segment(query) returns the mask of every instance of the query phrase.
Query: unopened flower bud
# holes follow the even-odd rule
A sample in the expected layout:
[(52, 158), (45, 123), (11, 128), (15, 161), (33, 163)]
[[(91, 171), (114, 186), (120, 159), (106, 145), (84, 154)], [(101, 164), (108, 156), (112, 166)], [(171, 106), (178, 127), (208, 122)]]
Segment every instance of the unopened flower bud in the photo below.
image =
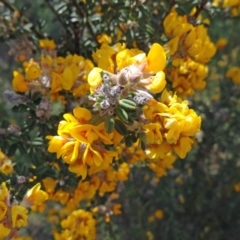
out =
[(118, 84), (122, 85), (126, 85), (128, 82), (128, 80), (126, 74), (126, 70), (125, 69), (121, 70), (121, 71), (118, 76)]
[(130, 83), (134, 84), (138, 83), (141, 79), (142, 73), (138, 67), (134, 65), (133, 65), (129, 67), (129, 79)]

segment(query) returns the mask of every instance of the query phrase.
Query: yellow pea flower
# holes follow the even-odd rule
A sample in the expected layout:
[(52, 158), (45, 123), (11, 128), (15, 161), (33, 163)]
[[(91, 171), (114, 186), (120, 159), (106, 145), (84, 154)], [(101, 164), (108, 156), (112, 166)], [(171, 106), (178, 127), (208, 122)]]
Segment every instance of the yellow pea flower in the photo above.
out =
[(3, 181), (0, 187), (0, 201), (5, 201), (6, 197), (8, 196), (8, 190), (6, 186), (6, 183), (4, 182)]
[(122, 163), (122, 165), (121, 163), (117, 172), (117, 177), (119, 181), (124, 181), (128, 180), (128, 176), (130, 172), (130, 169), (128, 163)]
[(118, 203), (115, 203), (113, 206), (113, 211), (114, 215), (118, 215), (122, 214), (121, 207), (122, 209), (122, 205)]
[(19, 228), (27, 226), (28, 222), (28, 211), (25, 207), (16, 205), (12, 207), (11, 210), (12, 227), (15, 228)]
[(99, 34), (101, 35), (97, 35), (97, 40), (99, 44), (110, 44), (112, 40), (111, 37), (106, 34)]
[(5, 224), (1, 223), (0, 224), (0, 239), (3, 239), (9, 235), (11, 231), (11, 229), (3, 225)]
[[(58, 152), (60, 148), (61, 149), (63, 147), (66, 141), (60, 136), (48, 136), (45, 138), (50, 139), (49, 145), (48, 147), (48, 151), (51, 153)], [(60, 156), (58, 153), (57, 158), (60, 158), (61, 155)]]
[(0, 168), (0, 172), (2, 172), (6, 175), (10, 174), (13, 170), (13, 165), (11, 161), (12, 160), (5, 160), (1, 167)]
[(163, 210), (159, 209), (154, 212), (154, 216), (158, 219), (163, 219), (164, 215), (164, 214)]
[(227, 44), (227, 42), (228, 42), (226, 38), (219, 38), (216, 43), (216, 46), (218, 50), (220, 50), (224, 48)]
[(145, 124), (143, 127), (144, 130), (145, 128), (145, 132), (147, 139), (147, 143), (150, 144), (161, 144), (163, 140), (162, 137), (162, 135), (160, 129), (162, 129), (162, 128), (161, 124), (157, 122), (158, 123), (153, 123)]
[(78, 176), (81, 176), (83, 180), (86, 178), (87, 174), (87, 165), (84, 164), (81, 159), (76, 160), (74, 163), (73, 163), (69, 165), (68, 170), (69, 168), (69, 171), (74, 173)]
[(188, 137), (182, 137), (177, 141), (179, 142), (175, 145), (173, 145), (173, 148), (176, 154), (182, 159), (184, 159), (185, 158), (187, 153), (191, 150), (191, 145), (192, 147), (193, 140)]
[(54, 40), (46, 39), (42, 39), (40, 40), (39, 41), (39, 46), (42, 48), (50, 50), (54, 50), (56, 48), (56, 44), (55, 44)]
[(3, 201), (0, 201), (0, 221), (4, 219), (7, 212), (8, 207), (6, 205)]
[(51, 84), (51, 93), (55, 93), (61, 91), (62, 89), (61, 83), (63, 82), (62, 76), (60, 74), (53, 72), (52, 71), (51, 77), (52, 75)]
[(73, 74), (72, 70), (68, 65), (64, 70), (62, 76), (62, 88), (66, 90), (70, 90), (71, 89), (73, 85), (75, 80)]
[(14, 77), (12, 81), (12, 84), (14, 91), (19, 92), (25, 92), (29, 90), (29, 88), (22, 74), (16, 71), (14, 71), (13, 74)]
[(27, 192), (24, 198), (25, 201), (30, 205), (39, 205), (48, 199), (48, 194), (44, 191), (40, 189), (42, 184), (38, 183), (29, 190)]
[(78, 107), (74, 109), (73, 112), (74, 116), (77, 118), (80, 123), (85, 123), (91, 119), (92, 118), (92, 114), (91, 113), (88, 109), (84, 108)]
[(166, 86), (165, 73), (161, 71), (160, 72), (156, 72), (158, 73), (154, 76), (150, 78), (151, 83), (148, 85), (144, 87), (149, 90), (152, 93), (157, 94), (155, 93), (160, 93), (165, 87)]
[(173, 55), (177, 52), (180, 38), (181, 37), (177, 36), (173, 38), (167, 43), (166, 47), (169, 55), (171, 56)]
[(52, 178), (48, 177), (42, 180), (42, 181), (45, 189), (47, 193), (53, 193), (55, 189), (56, 184), (57, 184), (55, 180)]
[(41, 75), (41, 70), (38, 64), (32, 60), (31, 60), (27, 66), (25, 70), (26, 76), (29, 81), (32, 81), (38, 79)]
[(102, 74), (102, 69), (100, 68), (94, 67), (96, 68), (93, 68), (90, 72), (88, 76), (88, 83), (90, 86), (91, 93), (92, 92), (102, 84), (102, 79), (101, 72)]
[(85, 165), (86, 163), (90, 166), (94, 164), (94, 165), (99, 166), (100, 166), (103, 161), (101, 154), (97, 151), (93, 149), (90, 145), (91, 144), (88, 144), (83, 154), (82, 160)]
[(167, 153), (171, 151), (171, 147), (170, 145), (166, 143), (161, 143), (163, 144), (153, 144), (148, 146), (145, 152), (146, 152), (147, 157), (150, 159), (161, 158), (167, 154)]
[(147, 64), (144, 70), (146, 72), (151, 72), (156, 73), (161, 71), (165, 68), (166, 64), (166, 55), (162, 46), (156, 43), (154, 43), (150, 49), (150, 50), (147, 56)]

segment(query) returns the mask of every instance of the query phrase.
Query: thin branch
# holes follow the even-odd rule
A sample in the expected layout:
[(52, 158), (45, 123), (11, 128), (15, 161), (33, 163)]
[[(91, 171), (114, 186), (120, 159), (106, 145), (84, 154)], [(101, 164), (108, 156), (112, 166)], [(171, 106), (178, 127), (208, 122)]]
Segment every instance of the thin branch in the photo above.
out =
[(67, 24), (65, 24), (65, 23), (61, 18), (60, 16), (56, 11), (52, 5), (49, 0), (45, 0), (45, 1), (49, 7), (50, 9), (56, 17), (57, 19), (61, 24), (65, 30), (65, 31), (71, 35), (71, 33), (68, 28)]
[[(19, 11), (15, 6), (11, 4), (6, 0), (1, 0), (1, 1), (5, 6), (6, 7), (12, 11), (14, 12), (15, 11), (19, 12)], [(38, 38), (45, 38), (45, 36), (34, 27), (34, 24), (31, 28), (31, 30), (35, 33)], [(26, 22), (27, 23), (31, 23), (29, 19), (26, 16), (22, 16), (22, 20)]]
[(161, 21), (162, 19), (161, 24), (163, 24), (163, 22), (167, 15), (169, 14), (176, 3), (176, 1), (175, 0), (171, 0), (169, 3), (169, 5), (168, 9), (163, 15)]
[(88, 19), (87, 13), (85, 16), (85, 14), (82, 10), (79, 5), (76, 1), (77, 0), (73, 0), (71, 1), (74, 6), (76, 7), (77, 11), (77, 12), (82, 19), (84, 19), (86, 16), (86, 27), (87, 27), (89, 32), (91, 35), (97, 46), (99, 46), (99, 44), (96, 38), (95, 34), (91, 25)]
[[(79, 27), (78, 26), (75, 22), (70, 21), (71, 27), (73, 33), (74, 39), (74, 53), (79, 54), (80, 54), (80, 43), (79, 45), (80, 40), (79, 36), (81, 36), (80, 33), (81, 32), (83, 31), (83, 27), (81, 25), (81, 28)], [(71, 15), (72, 11), (72, 10), (68, 5), (68, 12), (69, 16)]]
[(197, 18), (200, 13), (204, 10), (206, 3), (207, 5), (208, 0), (203, 0), (200, 5), (197, 6), (195, 14), (192, 16), (195, 18)]

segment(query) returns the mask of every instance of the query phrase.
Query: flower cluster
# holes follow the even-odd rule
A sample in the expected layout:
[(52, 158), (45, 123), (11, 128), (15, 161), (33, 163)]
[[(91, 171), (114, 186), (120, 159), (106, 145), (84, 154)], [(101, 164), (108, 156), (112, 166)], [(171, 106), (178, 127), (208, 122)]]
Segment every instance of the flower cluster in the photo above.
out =
[(1, 150), (0, 148), (0, 172), (4, 173), (6, 175), (10, 174), (13, 170), (13, 164), (11, 160), (11, 159), (8, 158)]
[[(3, 182), (0, 187), (0, 239), (4, 239), (5, 237), (9, 237), (9, 239), (18, 239), (18, 230), (23, 227), (26, 227), (28, 223), (28, 211), (27, 207), (32, 207), (33, 205), (37, 205), (43, 203), (47, 198), (47, 194), (42, 190), (40, 190), (40, 183), (36, 185), (27, 192), (22, 202), (19, 204), (17, 200), (11, 195), (10, 190), (5, 182)], [(19, 177), (19, 183), (22, 181)]]
[(141, 51), (137, 49), (128, 49), (123, 45), (117, 44), (113, 46), (104, 45), (93, 54), (93, 58), (97, 62), (98, 67), (92, 69), (88, 76), (88, 81), (92, 94), (90, 99), (95, 102), (94, 107), (95, 110), (99, 110), (101, 115), (111, 115), (114, 113), (114, 109), (118, 106), (120, 100), (126, 98), (131, 94), (133, 95), (133, 99), (136, 104), (143, 104), (153, 97), (148, 92), (155, 94), (161, 92), (164, 88), (166, 84), (165, 77), (163, 70), (166, 63), (166, 56), (163, 49), (160, 45), (155, 43), (152, 46), (147, 56)]
[(227, 9), (229, 9), (230, 12), (234, 17), (239, 16), (240, 10), (240, 1), (238, 0), (225, 0), (221, 1), (217, 0), (214, 0), (212, 4), (214, 5), (212, 6), (217, 6)]
[(149, 122), (143, 126), (146, 134), (146, 142), (147, 146), (146, 153), (149, 159), (163, 158), (168, 153), (173, 150), (180, 158), (185, 158), (187, 153), (189, 152), (192, 146), (193, 142), (192, 137), (199, 131), (201, 123), (201, 118), (196, 114), (194, 110), (189, 109), (187, 100), (183, 101), (175, 94), (173, 95), (165, 90), (162, 94), (159, 102), (154, 99), (150, 101), (143, 107), (143, 111), (144, 115)]
[(216, 52), (216, 47), (211, 41), (207, 33), (207, 28), (202, 24), (198, 24), (196, 17), (186, 15), (182, 16), (178, 15), (177, 11), (173, 8), (169, 14), (168, 14), (163, 23), (166, 35), (170, 40), (166, 45), (168, 55), (172, 57), (172, 67), (168, 70), (173, 73), (170, 76), (170, 80), (174, 89), (185, 95), (192, 95), (194, 92), (194, 90), (200, 90), (205, 87), (205, 83), (204, 79), (207, 75), (208, 71), (208, 67), (204, 65), (213, 57)]
[(172, 83), (172, 87), (180, 94), (187, 96), (192, 95), (194, 94), (194, 90), (200, 90), (204, 89), (206, 85), (206, 81), (204, 79), (207, 77), (208, 73), (208, 68), (206, 65), (198, 63), (194, 61), (191, 58), (187, 57), (185, 59), (181, 58), (174, 58), (172, 62), (172, 66), (167, 69), (166, 71), (169, 75), (169, 79)]
[[(70, 192), (64, 187), (66, 175), (59, 179), (48, 177), (42, 179), (45, 191), (40, 190), (40, 183), (36, 185), (28, 192), (23, 200), (22, 205), (31, 208), (35, 211), (43, 211), (45, 207), (44, 202), (47, 199), (61, 204), (61, 224), (62, 232), (55, 232), (55, 239), (95, 239), (95, 222), (90, 211), (79, 210), (79, 206), (84, 203), (94, 212), (103, 215), (106, 222), (110, 221), (111, 215), (121, 214), (121, 204), (115, 203), (113, 198), (109, 197), (104, 204), (96, 206), (92, 200), (96, 197), (111, 196), (119, 192), (120, 183), (128, 180), (131, 167), (141, 161), (155, 173), (157, 178), (165, 176), (167, 170), (172, 168), (177, 154), (181, 159), (185, 157), (192, 147), (194, 135), (198, 132), (202, 120), (193, 110), (188, 108), (188, 101), (183, 101), (165, 90), (166, 83), (164, 70), (166, 63), (166, 55), (162, 46), (154, 42), (147, 54), (135, 48), (130, 50), (123, 44), (118, 44), (111, 46), (104, 44), (92, 56), (98, 67), (93, 67), (92, 62), (77, 55), (69, 55), (65, 58), (56, 56), (56, 44), (52, 41), (47, 39), (39, 41), (42, 52), (41, 61), (37, 62), (32, 59), (28, 62), (24, 63), (25, 75), (15, 70), (13, 84), (14, 90), (18, 92), (38, 91), (46, 95), (37, 107), (36, 116), (40, 117), (49, 118), (49, 105), (48, 94), (52, 100), (56, 99), (64, 102), (64, 93), (71, 92), (74, 97), (89, 97), (89, 101), (80, 101), (82, 106), (75, 107), (71, 113), (65, 113), (58, 126), (57, 136), (46, 136), (49, 141), (48, 152), (56, 153), (57, 159), (61, 158), (63, 163), (54, 162), (52, 166), (61, 172), (61, 165), (67, 166), (69, 171), (76, 174), (77, 184)], [(190, 69), (194, 72), (195, 83), (192, 79), (192, 86), (200, 88), (204, 85), (203, 80), (208, 70), (202, 65), (197, 63), (190, 58), (182, 64), (175, 57), (175, 67), (181, 69), (180, 74), (185, 74)], [(159, 101), (155, 101), (155, 95), (163, 92)], [(183, 85), (182, 92), (186, 94), (190, 90)]]
[(57, 57), (56, 54), (55, 47), (56, 47), (55, 43), (51, 40), (46, 39), (40, 41), (40, 46), (42, 49), (41, 61), (36, 61), (32, 59), (28, 62), (24, 62), (24, 74), (18, 71), (14, 71), (13, 76), (14, 74), (13, 83), (12, 81), (13, 89), (17, 92), (25, 92), (29, 90), (39, 90), (43, 93), (50, 93), (53, 100), (56, 99), (62, 99), (64, 102), (63, 96), (61, 96), (61, 91), (68, 91), (72, 92), (73, 96), (76, 97), (85, 96), (89, 90), (89, 87), (87, 83), (87, 76), (89, 72), (93, 67), (93, 63), (89, 60), (83, 57), (76, 54), (72, 55), (70, 54), (65, 57)]
[(10, 200), (10, 194), (5, 182), (4, 181), (1, 185), (0, 190), (0, 238), (2, 239), (8, 236), (11, 238), (17, 237), (17, 230), (21, 228), (27, 226), (28, 220), (28, 211), (25, 207), (21, 206), (20, 206), (15, 202), (11, 203)]
[[(5, 182), (3, 182), (0, 187), (0, 238), (3, 239), (6, 237), (9, 237), (9, 239), (17, 239), (18, 235), (18, 230), (23, 227), (26, 227), (28, 223), (28, 211), (23, 202), (19, 205), (18, 201), (14, 199), (9, 190)], [(39, 204), (46, 200), (47, 197), (45, 192), (41, 190), (40, 189), (40, 183), (39, 186), (35, 186), (27, 192), (26, 197), (25, 195), (24, 201), (27, 202), (32, 205), (33, 204)], [(30, 206), (29, 204), (28, 207)]]
[(240, 85), (240, 68), (238, 67), (233, 67), (229, 69), (226, 74), (226, 77), (231, 79), (235, 84)]
[(55, 240), (74, 239), (79, 239), (92, 240), (96, 238), (96, 221), (93, 216), (91, 212), (82, 210), (83, 209), (79, 209), (79, 210), (72, 211), (70, 215), (67, 216), (67, 218), (61, 221), (61, 226), (64, 230), (60, 233), (56, 232), (54, 234), (54, 238)]
[(85, 179), (87, 175), (89, 167), (93, 167), (101, 169), (106, 169), (111, 162), (114, 155), (111, 151), (107, 151), (104, 146), (107, 145), (117, 144), (121, 141), (123, 137), (116, 130), (110, 134), (107, 133), (104, 127), (104, 122), (97, 125), (91, 124), (92, 114), (88, 109), (78, 107), (73, 110), (73, 114), (65, 114), (64, 117), (66, 121), (61, 121), (59, 125), (58, 132), (58, 136), (49, 136), (48, 139), (50, 139), (48, 150), (50, 152), (56, 152), (58, 158), (62, 157), (63, 161), (69, 164), (69, 171), (73, 172)]

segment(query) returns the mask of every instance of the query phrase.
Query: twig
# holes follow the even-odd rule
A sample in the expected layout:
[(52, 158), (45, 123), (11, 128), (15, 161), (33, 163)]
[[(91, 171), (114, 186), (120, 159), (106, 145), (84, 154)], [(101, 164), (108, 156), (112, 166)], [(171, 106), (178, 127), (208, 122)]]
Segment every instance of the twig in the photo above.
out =
[[(12, 11), (14, 12), (15, 11), (19, 12), (19, 11), (15, 6), (11, 4), (6, 0), (1, 0), (1, 1), (5, 6), (6, 7)], [(45, 38), (45, 36), (34, 27), (34, 24), (31, 28), (31, 30), (35, 33), (38, 38)], [(25, 16), (22, 16), (22, 19), (27, 23), (31, 23), (29, 19)]]
[(65, 23), (61, 18), (60, 15), (59, 15), (51, 4), (49, 0), (45, 0), (45, 1), (49, 7), (50, 9), (56, 17), (61, 24), (65, 30), (65, 31), (71, 35), (71, 33), (68, 28), (68, 27)]
[(192, 16), (195, 18), (197, 18), (199, 14), (203, 11), (206, 4), (207, 4), (208, 0), (203, 0), (200, 5), (197, 6), (195, 14)]
[(87, 14), (85, 16), (85, 14), (82, 10), (79, 5), (76, 1), (77, 0), (73, 0), (71, 1), (74, 6), (76, 7), (77, 11), (77, 12), (82, 19), (84, 19), (86, 16), (86, 25), (88, 29), (89, 33), (90, 33), (97, 46), (99, 46), (99, 44), (96, 38), (95, 34), (91, 25), (89, 22)]
[(171, 0), (169, 4), (169, 6), (168, 10), (164, 13), (161, 20), (162, 20), (161, 23), (162, 25), (165, 18), (170, 12), (173, 7), (176, 3), (176, 1), (175, 0)]

